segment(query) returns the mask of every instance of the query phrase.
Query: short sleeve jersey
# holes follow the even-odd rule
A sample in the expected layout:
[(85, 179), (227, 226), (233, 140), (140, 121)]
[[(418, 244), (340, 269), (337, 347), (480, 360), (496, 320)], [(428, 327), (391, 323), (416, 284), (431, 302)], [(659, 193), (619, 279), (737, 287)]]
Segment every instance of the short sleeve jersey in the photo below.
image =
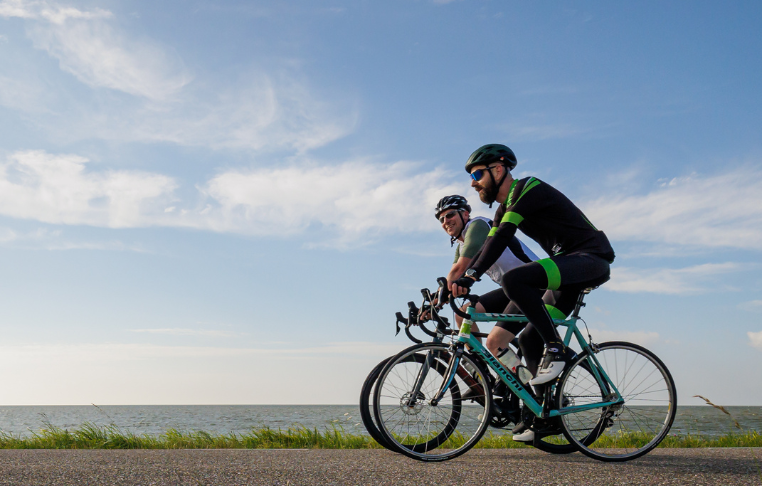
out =
[(454, 262), (455, 264), (461, 256), (467, 258), (474, 258), (482, 247), (487, 238), (491, 228), (489, 223), (485, 219), (474, 218), (467, 226), (464, 237), (464, 242), (460, 244), (456, 247)]

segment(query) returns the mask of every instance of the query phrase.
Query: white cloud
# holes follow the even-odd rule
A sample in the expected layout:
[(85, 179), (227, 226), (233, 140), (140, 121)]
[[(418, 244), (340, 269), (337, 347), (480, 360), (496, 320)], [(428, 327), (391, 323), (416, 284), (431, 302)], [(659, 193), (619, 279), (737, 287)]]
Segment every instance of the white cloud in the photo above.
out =
[(92, 11), (84, 11), (71, 7), (65, 7), (42, 0), (2, 0), (0, 3), (0, 17), (10, 18), (37, 19), (44, 19), (55, 24), (63, 24), (69, 19), (90, 19), (107, 18), (112, 16), (111, 12), (97, 8)]
[(616, 266), (612, 267), (612, 278), (603, 288), (614, 291), (635, 293), (642, 292), (647, 292), (663, 294), (694, 294), (711, 290), (700, 284), (713, 276), (738, 270), (741, 266), (731, 262), (717, 264), (712, 263), (677, 269), (636, 269)]
[(696, 175), (664, 181), (653, 191), (644, 195), (612, 194), (582, 205), (585, 214), (613, 240), (645, 241), (689, 246), (758, 249), (762, 234), (762, 171), (750, 166), (733, 169), (711, 177)]
[(762, 331), (758, 331), (760, 332), (747, 332), (750, 342), (749, 344), (753, 347), (762, 350)]
[(541, 125), (535, 124), (517, 124), (506, 127), (510, 140), (521, 141), (538, 141), (567, 138), (591, 131), (581, 127), (568, 124)]
[(176, 183), (172, 178), (160, 174), (134, 171), (88, 171), (88, 160), (75, 155), (55, 155), (39, 150), (12, 153), (0, 166), (0, 215), (55, 224), (84, 225), (118, 228), (155, 226), (190, 227), (205, 230), (261, 235), (285, 235), (302, 233), (311, 227), (325, 227), (336, 242), (372, 241), (378, 234), (437, 231), (438, 226), (432, 217), (432, 208), (443, 195), (461, 192), (465, 187), (450, 183), (451, 174), (437, 167), (427, 172), (418, 172), (420, 163), (375, 164), (365, 161), (349, 162), (334, 166), (305, 165), (253, 170), (231, 170), (220, 174), (203, 185), (195, 200), (178, 201), (174, 194)]
[(268, 68), (247, 65), (235, 75), (217, 79), (217, 73), (209, 72), (192, 76), (182, 60), (172, 48), (117, 28), (111, 20), (112, 14), (104, 10), (83, 11), (49, 2), (8, 0), (0, 2), (0, 16), (27, 19), (26, 31), (35, 48), (42, 50), (58, 62), (61, 71), (70, 74), (93, 90), (81, 90), (51, 74), (47, 65), (42, 64), (21, 47), (7, 55), (29, 62), (8, 62), (0, 77), (0, 105), (26, 113), (28, 121), (45, 129), (53, 139), (67, 141), (97, 138), (116, 141), (169, 142), (183, 145), (256, 150), (288, 149), (301, 153), (343, 137), (355, 127), (357, 116), (352, 96), (343, 91), (328, 102), (318, 96), (298, 71), (297, 65), (286, 61)]
[(283, 74), (248, 73), (241, 81), (222, 85), (212, 82), (187, 87), (176, 102), (164, 104), (123, 105), (118, 103), (97, 108), (97, 113), (84, 112), (75, 118), (75, 126), (63, 128), (51, 126), (51, 130), (60, 132), (64, 136), (74, 130), (77, 137), (90, 136), (121, 141), (159, 141), (176, 143), (182, 145), (257, 150), (288, 149), (300, 152), (319, 147), (344, 136), (354, 128), (356, 117), (354, 110), (343, 101), (332, 104), (321, 101), (309, 91), (306, 82), (299, 82), (296, 75)]
[(615, 331), (603, 329), (597, 329), (591, 328), (590, 331), (591, 335), (596, 343), (600, 343), (612, 341), (622, 341), (635, 343), (644, 346), (651, 345), (659, 341), (660, 337), (657, 332), (633, 331)]
[(762, 300), (752, 300), (747, 302), (744, 302), (738, 305), (738, 308), (752, 312), (762, 312)]
[(32, 219), (48, 223), (121, 227), (141, 226), (151, 223), (145, 218), (155, 212), (163, 213), (164, 204), (158, 203), (170, 197), (176, 185), (171, 178), (161, 175), (135, 171), (116, 171), (90, 172), (85, 170), (87, 159), (73, 155), (54, 155), (41, 151), (25, 151), (11, 154), (6, 161), (0, 163), (0, 214), (17, 218)]
[(293, 167), (247, 171), (234, 170), (221, 174), (210, 181), (203, 190), (220, 205), (213, 213), (219, 215), (214, 223), (218, 230), (240, 230), (247, 227), (253, 233), (280, 234), (301, 232), (311, 225), (318, 224), (335, 228), (346, 238), (371, 238), (377, 232), (418, 232), (436, 228), (431, 212), (438, 199), (447, 194), (456, 193), (464, 187), (451, 184), (449, 173), (440, 169), (416, 174), (417, 164), (402, 161), (388, 166), (363, 162), (351, 162), (336, 166)]
[(58, 60), (61, 69), (73, 75), (80, 81), (94, 88), (107, 88), (155, 100), (167, 99), (192, 80), (182, 62), (171, 50), (150, 41), (130, 39), (114, 30), (105, 20), (112, 18), (112, 12), (100, 9), (85, 11), (44, 1), (5, 0), (0, 5), (0, 17), (17, 17), (33, 21), (28, 27), (27, 32), (36, 48), (46, 51), (50, 56)]
[(107, 23), (96, 21), (80, 21), (51, 24), (39, 24), (29, 29), (29, 34), (36, 48), (44, 50), (52, 57), (58, 60), (61, 69), (73, 75), (80, 81), (94, 88), (107, 88), (158, 101), (169, 99), (191, 81), (191, 76), (184, 67), (182, 61), (168, 49), (148, 41), (138, 41), (126, 38), (112, 29)]
[(184, 328), (153, 328), (151, 329), (131, 329), (130, 332), (150, 334), (181, 336), (195, 336), (218, 337), (233, 337), (238, 334), (226, 331), (214, 330), (186, 329)]

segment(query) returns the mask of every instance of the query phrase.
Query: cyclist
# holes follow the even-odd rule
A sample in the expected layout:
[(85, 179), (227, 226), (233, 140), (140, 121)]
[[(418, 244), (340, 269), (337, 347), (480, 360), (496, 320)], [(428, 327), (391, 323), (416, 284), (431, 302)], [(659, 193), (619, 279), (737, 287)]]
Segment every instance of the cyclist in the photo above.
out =
[[(491, 227), (491, 221), (487, 218), (470, 216), (471, 208), (466, 199), (460, 195), (445, 196), (436, 205), (435, 216), (440, 222), (444, 231), (450, 236), (452, 246), (457, 240), (454, 262), (447, 276), (448, 286), (466, 271), (483, 246)], [(496, 261), (484, 272), (499, 285), (504, 274), (511, 269), (538, 259), (535, 254), (514, 236)], [(486, 346), (496, 357), (501, 348), (505, 348), (523, 328), (523, 324), (499, 322), (488, 335)], [(501, 313), (505, 312), (510, 302), (503, 289), (499, 288), (480, 296), (476, 308), (476, 312), (488, 312)], [(461, 316), (455, 316), (456, 322), (459, 328), (462, 321)], [(472, 328), (476, 333), (480, 331), (475, 324)]]
[[(529, 383), (533, 385), (542, 385), (557, 378), (574, 355), (563, 343), (552, 322), (552, 318), (564, 318), (573, 308), (579, 294), (585, 288), (599, 285), (608, 280), (615, 254), (605, 234), (596, 228), (572, 202), (556, 189), (534, 177), (515, 180), (510, 171), (516, 167), (517, 161), (512, 149), (500, 144), (489, 144), (481, 147), (471, 154), (465, 167), (472, 179), (471, 185), (479, 194), (480, 199), (491, 206), (495, 201), (499, 202), (488, 238), (478, 258), (472, 261), (464, 275), (452, 283), (451, 290), (456, 296), (466, 294), (470, 288), (500, 256), (514, 236), (517, 228), (538, 243), (551, 257), (522, 265), (505, 272), (500, 283), (507, 296), (531, 322), (518, 339), (530, 371), (536, 375)], [(537, 293), (537, 289), (547, 289), (543, 297)], [(536, 352), (543, 347), (537, 343), (544, 343), (544, 353)]]

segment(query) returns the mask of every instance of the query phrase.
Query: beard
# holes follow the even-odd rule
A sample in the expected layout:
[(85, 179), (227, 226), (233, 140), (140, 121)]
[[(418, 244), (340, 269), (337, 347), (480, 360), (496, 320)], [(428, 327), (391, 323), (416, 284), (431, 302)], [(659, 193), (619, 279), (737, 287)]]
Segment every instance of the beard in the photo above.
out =
[(491, 204), (495, 201), (495, 197), (492, 190), (493, 183), (494, 182), (490, 181), (484, 184), (478, 184), (475, 188), (478, 192), (479, 197), (482, 202), (486, 204)]

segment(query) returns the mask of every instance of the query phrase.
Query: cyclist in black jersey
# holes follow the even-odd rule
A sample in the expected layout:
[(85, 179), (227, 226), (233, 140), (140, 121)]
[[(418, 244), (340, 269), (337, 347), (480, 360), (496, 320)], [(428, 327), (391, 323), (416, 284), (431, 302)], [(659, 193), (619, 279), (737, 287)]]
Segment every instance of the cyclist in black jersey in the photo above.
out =
[[(535, 378), (529, 382), (533, 385), (542, 385), (558, 377), (573, 356), (573, 352), (565, 347), (552, 322), (552, 318), (564, 318), (573, 308), (579, 294), (585, 288), (600, 285), (609, 279), (610, 271), (609, 266), (614, 260), (614, 252), (605, 234), (596, 228), (572, 202), (556, 189), (534, 177), (515, 180), (510, 173), (517, 163), (514, 153), (505, 145), (491, 144), (479, 148), (470, 157), (465, 168), (472, 178), (472, 185), (484, 203), (499, 202), (488, 238), (479, 257), (472, 262), (465, 275), (453, 282), (451, 289), (455, 295), (464, 295), (503, 251), (518, 229), (537, 242), (551, 257), (514, 268), (503, 276), (501, 285), (507, 296), (531, 322), (518, 339), (528, 366), (534, 375), (540, 362)], [(538, 343), (544, 343), (544, 353), (538, 353)], [(537, 289), (548, 289), (542, 297), (537, 293)]]

